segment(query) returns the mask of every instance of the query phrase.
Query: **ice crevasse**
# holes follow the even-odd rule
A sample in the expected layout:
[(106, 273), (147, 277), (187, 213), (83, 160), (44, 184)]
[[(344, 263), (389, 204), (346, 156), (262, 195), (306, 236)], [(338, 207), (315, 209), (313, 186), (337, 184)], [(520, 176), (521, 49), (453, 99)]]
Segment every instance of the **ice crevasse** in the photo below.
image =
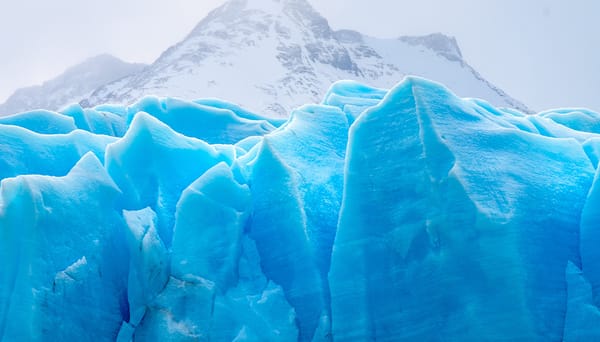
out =
[(597, 170), (600, 153), (600, 114), (584, 109), (562, 109), (531, 115), (492, 106), (482, 100), (458, 98), (443, 85), (410, 76), (389, 91), (347, 81), (333, 84), (321, 104), (306, 105), (293, 111), (287, 121), (263, 117), (218, 99), (187, 100), (147, 97), (129, 106), (102, 105), (88, 110), (73, 104), (60, 112), (34, 111), (0, 119), (0, 341), (361, 341), (470, 341), (493, 340), (532, 341), (589, 341), (600, 340), (600, 182)]

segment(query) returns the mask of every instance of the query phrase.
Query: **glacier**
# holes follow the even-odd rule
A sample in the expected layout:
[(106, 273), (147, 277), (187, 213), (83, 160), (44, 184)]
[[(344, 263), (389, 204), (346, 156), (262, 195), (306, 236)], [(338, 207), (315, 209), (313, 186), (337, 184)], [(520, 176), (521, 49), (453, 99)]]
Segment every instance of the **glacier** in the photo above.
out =
[(288, 119), (268, 118), (218, 99), (183, 100), (148, 96), (131, 105), (102, 105), (84, 109), (74, 104), (58, 112), (39, 110), (0, 118), (0, 341), (339, 341), (464, 340), (591, 341), (600, 338), (600, 114), (584, 109), (561, 109), (527, 115), (513, 109), (497, 108), (480, 99), (458, 97), (440, 83), (408, 76), (389, 91), (346, 80), (332, 85), (320, 104), (308, 104), (294, 110)]

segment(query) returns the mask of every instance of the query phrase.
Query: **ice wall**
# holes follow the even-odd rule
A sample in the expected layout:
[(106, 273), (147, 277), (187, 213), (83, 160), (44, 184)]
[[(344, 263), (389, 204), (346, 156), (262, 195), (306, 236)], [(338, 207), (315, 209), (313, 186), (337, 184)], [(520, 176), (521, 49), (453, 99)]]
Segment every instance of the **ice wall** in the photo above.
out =
[(493, 107), (481, 100), (458, 98), (441, 84), (410, 76), (389, 91), (345, 81), (332, 85), (321, 104), (306, 105), (295, 110), (287, 121), (268, 119), (221, 100), (208, 99), (189, 102), (177, 99), (148, 97), (130, 106), (68, 107), (61, 112), (35, 111), (0, 120), (0, 311), (0, 339), (4, 341), (131, 340), (199, 341), (493, 340), (576, 341), (600, 338), (600, 228), (600, 193), (597, 166), (600, 155), (600, 114), (584, 110), (556, 110), (533, 115)]

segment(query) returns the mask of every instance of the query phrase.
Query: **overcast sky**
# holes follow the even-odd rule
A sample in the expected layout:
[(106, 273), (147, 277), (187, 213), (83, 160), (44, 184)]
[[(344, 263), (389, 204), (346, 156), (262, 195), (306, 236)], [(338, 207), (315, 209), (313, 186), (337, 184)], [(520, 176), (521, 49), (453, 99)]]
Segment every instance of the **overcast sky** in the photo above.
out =
[[(536, 110), (558, 107), (587, 107), (600, 111), (600, 1), (594, 0), (410, 0), (308, 0), (327, 18), (334, 29), (347, 28), (357, 30), (372, 36), (391, 37), (442, 32), (456, 37), (466, 60), (487, 79)], [(66, 68), (94, 55), (107, 52), (128, 61), (151, 63), (164, 50), (184, 37), (206, 13), (225, 1), (217, 0), (0, 0), (0, 102), (4, 101), (16, 88), (40, 83), (59, 74)]]

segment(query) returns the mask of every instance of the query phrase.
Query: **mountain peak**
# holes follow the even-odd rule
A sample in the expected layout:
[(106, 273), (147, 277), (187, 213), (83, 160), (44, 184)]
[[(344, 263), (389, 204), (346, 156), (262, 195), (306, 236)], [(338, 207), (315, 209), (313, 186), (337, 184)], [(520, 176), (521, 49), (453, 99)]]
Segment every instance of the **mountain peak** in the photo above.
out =
[(463, 61), (460, 49), (454, 38), (438, 33), (417, 37), (412, 36), (395, 39), (381, 39), (365, 36), (358, 32), (347, 30), (333, 30), (326, 19), (317, 12), (307, 0), (228, 0), (202, 20), (185, 39), (165, 51), (150, 67), (135, 75), (100, 88), (93, 92), (88, 101), (89, 106), (103, 102), (130, 103), (145, 95), (174, 96), (191, 99), (199, 97), (234, 98), (236, 103), (256, 112), (271, 116), (286, 116), (298, 104), (320, 101), (320, 96), (332, 82), (342, 79), (356, 80), (382, 88), (390, 87), (407, 75), (416, 75), (438, 80), (457, 90), (461, 94), (479, 97), (504, 107), (527, 108), (486, 81)]
[(87, 58), (82, 62), (73, 66), (68, 68), (60, 77), (76, 77), (82, 73), (94, 71), (109, 73), (110, 74), (112, 70), (125, 68), (129, 68), (129, 66), (137, 66), (141, 69), (144, 65), (143, 64), (131, 63), (126, 62), (110, 54), (106, 53)]
[(210, 12), (192, 31), (188, 37), (202, 34), (206, 27), (213, 23), (225, 24), (232, 29), (236, 28), (241, 24), (250, 20), (254, 22), (258, 22), (263, 25), (267, 25), (274, 18), (286, 17), (298, 23), (304, 22), (313, 27), (327, 27), (327, 31), (331, 31), (326, 19), (317, 12), (307, 0), (229, 0), (219, 7)]
[(147, 65), (135, 63), (129, 63), (109, 54), (101, 54), (89, 58), (78, 64), (68, 68), (60, 75), (39, 85), (18, 89), (4, 103), (0, 104), (0, 116), (41, 108), (53, 110), (58, 110), (69, 104), (78, 102), (86, 98), (95, 89), (106, 84), (141, 71)]
[(291, 10), (300, 10), (307, 14), (320, 16), (313, 8), (309, 2), (305, 0), (229, 0), (222, 5), (211, 12), (204, 21), (219, 18), (228, 17), (233, 14), (239, 15), (245, 12), (260, 12), (268, 14), (281, 14)]
[(226, 4), (237, 6), (241, 6), (247, 9), (259, 9), (268, 11), (280, 9), (281, 7), (292, 6), (305, 6), (312, 7), (307, 0), (229, 0)]

